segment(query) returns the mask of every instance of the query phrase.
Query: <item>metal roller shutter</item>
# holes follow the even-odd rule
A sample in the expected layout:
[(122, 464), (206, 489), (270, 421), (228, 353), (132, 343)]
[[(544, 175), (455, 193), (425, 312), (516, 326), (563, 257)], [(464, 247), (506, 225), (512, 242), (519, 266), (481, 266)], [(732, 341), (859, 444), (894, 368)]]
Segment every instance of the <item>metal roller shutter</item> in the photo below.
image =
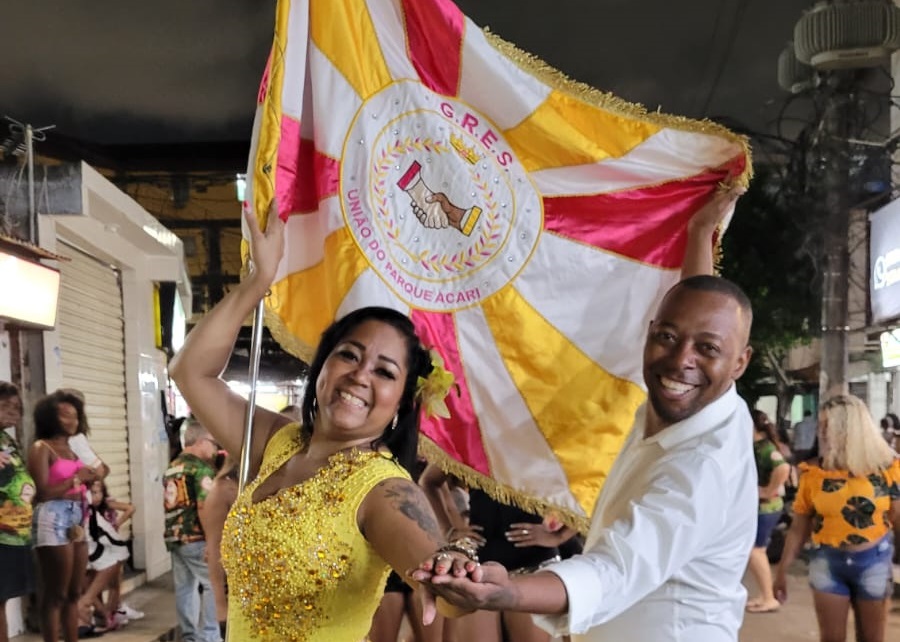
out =
[[(118, 270), (97, 260), (66, 242), (65, 253), (71, 262), (61, 262), (61, 278), (58, 328), (60, 333), (61, 363), (64, 386), (82, 390), (86, 399), (86, 412), (90, 428), (89, 440), (92, 447), (111, 470), (106, 482), (109, 495), (117, 500), (130, 502), (130, 475), (126, 403), (123, 307), (120, 275)], [(129, 536), (131, 531), (126, 525), (121, 534)]]

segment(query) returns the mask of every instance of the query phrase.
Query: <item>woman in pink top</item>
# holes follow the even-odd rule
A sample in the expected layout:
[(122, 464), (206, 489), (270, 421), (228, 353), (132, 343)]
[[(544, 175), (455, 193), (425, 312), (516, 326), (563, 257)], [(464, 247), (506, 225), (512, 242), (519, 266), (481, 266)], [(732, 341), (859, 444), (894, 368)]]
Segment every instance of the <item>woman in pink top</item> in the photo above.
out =
[(75, 396), (58, 391), (38, 401), (34, 410), (35, 442), (29, 450), (28, 469), (35, 481), (36, 493), (32, 529), (33, 542), (42, 579), (43, 592), (40, 609), (43, 638), (45, 642), (56, 642), (60, 637), (60, 623), (64, 642), (75, 642), (78, 638), (78, 620), (77, 605), (87, 563), (87, 546), (84, 527), (86, 522), (86, 485), (97, 479), (97, 473), (83, 464), (69, 447), (68, 438), (77, 431), (81, 401)]

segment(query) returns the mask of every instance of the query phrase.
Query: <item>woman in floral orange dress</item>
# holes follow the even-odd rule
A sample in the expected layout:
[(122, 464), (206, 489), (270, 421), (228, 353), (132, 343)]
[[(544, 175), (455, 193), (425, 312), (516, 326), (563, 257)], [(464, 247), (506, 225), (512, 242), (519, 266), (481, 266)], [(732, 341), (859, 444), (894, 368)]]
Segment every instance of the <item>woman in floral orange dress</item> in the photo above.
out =
[(860, 641), (883, 642), (886, 622), (885, 600), (892, 592), (892, 563), (893, 547), (890, 530), (900, 534), (900, 459), (882, 438), (865, 404), (852, 395), (839, 395), (826, 401), (821, 408), (818, 431), (820, 458), (818, 463), (802, 464), (798, 493), (793, 505), (794, 516), (774, 583), (775, 594), (783, 601), (786, 597), (786, 571), (810, 536), (813, 544), (809, 570), (809, 582), (812, 587), (821, 641), (845, 640), (849, 609), (853, 607)]

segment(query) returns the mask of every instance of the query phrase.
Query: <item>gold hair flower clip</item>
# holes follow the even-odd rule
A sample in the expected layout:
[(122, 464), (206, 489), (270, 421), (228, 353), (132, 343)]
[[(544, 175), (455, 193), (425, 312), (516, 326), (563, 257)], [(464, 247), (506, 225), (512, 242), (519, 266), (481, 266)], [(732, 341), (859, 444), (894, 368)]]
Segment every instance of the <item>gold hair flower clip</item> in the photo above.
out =
[(431, 360), (432, 370), (427, 377), (418, 376), (415, 395), (425, 411), (426, 416), (436, 416), (449, 419), (450, 413), (445, 400), (451, 389), (455, 388), (458, 396), (460, 392), (459, 386), (455, 382), (455, 376), (446, 369), (442, 356), (433, 348), (429, 352)]

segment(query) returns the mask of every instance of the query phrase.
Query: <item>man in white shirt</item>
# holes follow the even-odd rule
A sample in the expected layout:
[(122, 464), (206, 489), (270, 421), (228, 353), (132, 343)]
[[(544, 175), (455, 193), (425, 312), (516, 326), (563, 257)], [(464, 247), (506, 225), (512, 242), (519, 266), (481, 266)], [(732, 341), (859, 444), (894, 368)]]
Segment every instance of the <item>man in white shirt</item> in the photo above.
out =
[(415, 580), (430, 582), (435, 593), (464, 608), (543, 613), (535, 621), (554, 635), (573, 635), (573, 641), (606, 642), (625, 640), (664, 642), (736, 642), (747, 594), (741, 582), (756, 529), (757, 483), (752, 444), (752, 423), (746, 404), (737, 396), (733, 382), (743, 374), (752, 353), (748, 344), (752, 313), (748, 298), (734, 283), (704, 274), (686, 279), (669, 290), (649, 328), (644, 351), (644, 375), (649, 400), (638, 410), (632, 430), (605, 483), (594, 512), (583, 554), (551, 566), (544, 572), (510, 578), (503, 566), (488, 564), (477, 568), (467, 577), (453, 577), (437, 558), (435, 575), (421, 569), (412, 573)]

